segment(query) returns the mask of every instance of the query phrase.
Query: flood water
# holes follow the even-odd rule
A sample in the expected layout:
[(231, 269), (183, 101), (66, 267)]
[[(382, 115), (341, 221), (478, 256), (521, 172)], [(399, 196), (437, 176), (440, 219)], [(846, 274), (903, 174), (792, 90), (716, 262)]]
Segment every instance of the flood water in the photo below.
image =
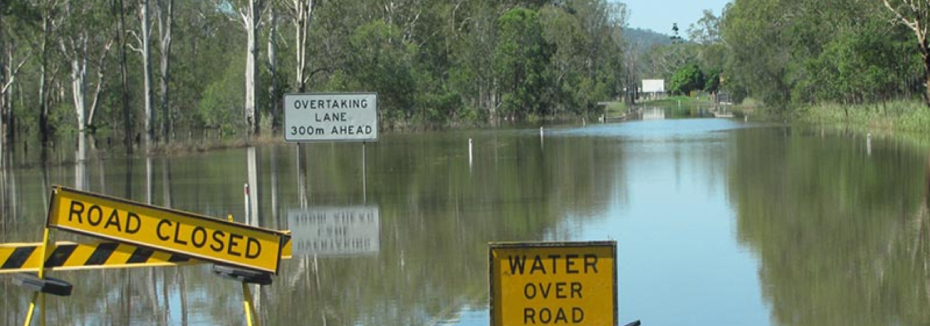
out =
[[(619, 324), (641, 319), (644, 325), (927, 325), (930, 321), (930, 219), (928, 215), (928, 149), (891, 137), (867, 137), (842, 131), (763, 124), (723, 119), (664, 119), (653, 111), (646, 120), (604, 124), (546, 126), (544, 138), (537, 127), (383, 135), (377, 143), (286, 144), (147, 158), (125, 157), (91, 149), (83, 162), (59, 153), (49, 165), (7, 161), (0, 177), (0, 243), (41, 241), (51, 185), (62, 185), (216, 217), (232, 214), (237, 221), (245, 221), (244, 187), (252, 170), (259, 225), (294, 231), (294, 259), (284, 260), (273, 285), (262, 287), (258, 305), (264, 325), (488, 325), (488, 241), (617, 240)], [(48, 297), (48, 322), (53, 325), (244, 325), (240, 285), (212, 275), (210, 264), (180, 267), (58, 272), (50, 274), (75, 284), (72, 297)], [(32, 293), (13, 285), (10, 274), (0, 275), (0, 325), (21, 325)], [(52, 240), (92, 241), (60, 231), (52, 231)], [(474, 147), (471, 163), (467, 149), (470, 137)]]

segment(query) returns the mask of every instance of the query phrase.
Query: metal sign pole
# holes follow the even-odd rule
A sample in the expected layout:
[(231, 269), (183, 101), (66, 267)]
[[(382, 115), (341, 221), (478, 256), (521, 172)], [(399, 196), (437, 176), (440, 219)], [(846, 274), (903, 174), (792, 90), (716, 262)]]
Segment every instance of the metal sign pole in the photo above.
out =
[(363, 190), (363, 203), (367, 203), (367, 173), (366, 168), (367, 164), (366, 157), (366, 142), (362, 142), (362, 158)]

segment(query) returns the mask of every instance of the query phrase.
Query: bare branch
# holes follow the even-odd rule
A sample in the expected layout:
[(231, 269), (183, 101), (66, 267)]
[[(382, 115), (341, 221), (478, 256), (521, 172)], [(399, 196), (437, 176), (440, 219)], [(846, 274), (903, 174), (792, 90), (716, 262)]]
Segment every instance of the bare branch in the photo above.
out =
[(20, 70), (24, 65), (28, 59), (32, 56), (31, 50), (20, 62), (11, 73), (11, 78), (7, 82), (7, 83), (3, 85), (2, 89), (0, 89), (0, 95), (5, 95), (9, 88), (13, 83)]
[(129, 34), (135, 38), (135, 39), (140, 46), (144, 43), (143, 42), (139, 35), (133, 30), (128, 30)]

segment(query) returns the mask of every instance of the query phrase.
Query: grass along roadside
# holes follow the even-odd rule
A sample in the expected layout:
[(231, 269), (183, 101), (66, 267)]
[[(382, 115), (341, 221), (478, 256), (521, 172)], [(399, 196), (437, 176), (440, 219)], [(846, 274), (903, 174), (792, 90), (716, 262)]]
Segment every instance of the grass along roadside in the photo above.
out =
[(859, 128), (889, 132), (925, 133), (930, 132), (930, 110), (923, 102), (915, 101), (900, 100), (881, 103), (877, 103), (857, 105), (846, 105), (827, 103), (801, 107), (791, 112), (790, 117), (794, 120), (806, 123), (825, 124), (836, 124)]

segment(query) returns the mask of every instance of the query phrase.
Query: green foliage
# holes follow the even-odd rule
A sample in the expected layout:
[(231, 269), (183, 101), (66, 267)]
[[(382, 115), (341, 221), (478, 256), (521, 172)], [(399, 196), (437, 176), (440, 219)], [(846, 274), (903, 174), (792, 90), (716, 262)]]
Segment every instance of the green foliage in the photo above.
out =
[(545, 72), (545, 65), (549, 58), (549, 54), (546, 50), (550, 49), (543, 41), (538, 12), (528, 9), (518, 7), (510, 10), (503, 14), (498, 20), (499, 39), (495, 54), (495, 72), (499, 79), (504, 93), (501, 108), (502, 115), (521, 116), (532, 113), (542, 114), (542, 105), (541, 88), (545, 87), (548, 81)]
[(241, 117), (244, 113), (244, 96), (245, 86), (241, 71), (237, 65), (230, 65), (224, 74), (222, 79), (216, 81), (207, 86), (199, 103), (196, 118), (199, 128), (218, 129), (224, 134), (229, 134), (243, 125)]
[(705, 82), (703, 73), (697, 65), (692, 64), (684, 67), (676, 72), (672, 77), (669, 84), (670, 91), (675, 94), (689, 95), (693, 90), (700, 90), (704, 88)]
[(416, 44), (404, 41), (400, 31), (396, 26), (388, 24), (382, 20), (377, 20), (362, 26), (355, 30), (349, 42), (352, 54), (347, 58), (346, 71), (350, 78), (348, 84), (357, 89), (377, 92), (379, 96), (379, 102), (386, 109), (382, 114), (386, 118), (390, 120), (413, 118), (414, 114), (416, 83), (416, 78), (414, 68), (414, 57), (417, 52)]
[[(586, 114), (598, 109), (595, 103), (616, 99), (627, 83), (623, 29), (628, 13), (622, 4), (601, 0), (468, 2), (422, 1), (414, 5), (376, 6), (361, 0), (316, 2), (313, 11), (307, 44), (306, 91), (377, 91), (383, 126), (418, 126), (439, 127), (459, 123), (510, 117)], [(71, 101), (70, 87), (57, 85), (70, 79), (71, 37), (90, 31), (86, 93), (94, 90), (98, 70), (104, 74), (103, 90), (93, 126), (123, 133), (123, 99), (119, 60), (121, 50), (126, 50), (128, 97), (131, 121), (136, 129), (142, 124), (142, 59), (132, 48), (141, 47), (132, 33), (139, 34), (138, 2), (125, 3), (124, 44), (114, 42), (105, 60), (97, 63), (107, 43), (116, 37), (120, 11), (115, 2), (94, 0), (83, 2), (44, 2), (14, 1), (0, 7), (2, 13), (0, 47), (13, 50), (0, 57), (5, 68), (32, 54), (10, 92), (14, 94), (38, 94), (41, 61), (46, 63), (52, 85), (51, 107), (58, 108)], [(241, 128), (246, 34), (230, 5), (196, 1), (175, 3), (169, 86), (171, 129), (181, 134), (201, 128), (221, 128), (228, 134)], [(270, 102), (296, 86), (297, 52), (292, 17), (282, 2), (268, 2), (279, 12), (276, 54), (278, 94), (270, 94), (271, 78), (267, 62), (270, 21), (265, 16), (258, 32), (259, 112), (267, 118), (275, 112)], [(12, 108), (18, 128), (36, 131), (38, 98), (24, 95)], [(159, 30), (153, 4), (152, 54), (156, 96), (160, 91)], [(47, 53), (37, 52), (43, 40), (43, 14), (51, 21)], [(52, 124), (75, 123), (53, 118)]]
[(706, 76), (704, 85), (703, 90), (708, 93), (714, 94), (718, 92), (720, 87), (720, 79), (721, 71), (718, 69), (712, 69)]
[(721, 87), (741, 97), (745, 94), (762, 99), (767, 106), (785, 109), (803, 104), (823, 102), (870, 103), (896, 98), (908, 98), (920, 93), (923, 73), (911, 32), (904, 26), (891, 23), (893, 16), (880, 1), (824, 0), (737, 0), (727, 7), (721, 26), (721, 34), (726, 44), (725, 82)]

